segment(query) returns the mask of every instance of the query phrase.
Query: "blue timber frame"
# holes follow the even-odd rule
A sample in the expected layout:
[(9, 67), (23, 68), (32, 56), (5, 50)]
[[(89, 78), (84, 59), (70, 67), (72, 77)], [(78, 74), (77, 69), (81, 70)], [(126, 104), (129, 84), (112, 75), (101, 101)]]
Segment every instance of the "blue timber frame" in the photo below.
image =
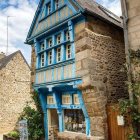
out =
[[(48, 118), (47, 113), (48, 109), (56, 109), (57, 111), (58, 116), (59, 120), (59, 132), (64, 132), (65, 129), (64, 126), (63, 110), (66, 109), (82, 109), (85, 118), (86, 126), (86, 135), (89, 136), (90, 136), (90, 121), (84, 102), (82, 97), (82, 93), (78, 88), (77, 90), (77, 85), (74, 84), (79, 84), (83, 81), (79, 79), (76, 83), (72, 82), (74, 83), (69, 82), (60, 84), (60, 83), (52, 85), (46, 85), (39, 86), (36, 85), (34, 86), (40, 98), (40, 100), (42, 108), (44, 115), (44, 120), (45, 136), (45, 140), (48, 140)], [(67, 105), (63, 105), (62, 102), (62, 95), (65, 93), (71, 95), (71, 98), (72, 96), (72, 94), (78, 94), (80, 104), (78, 105), (73, 104), (72, 98), (71, 99), (71, 104)], [(50, 97), (50, 95), (53, 96), (54, 100), (55, 100), (55, 104), (51, 105), (47, 104), (47, 98), (48, 94)]]
[[(83, 112), (85, 118), (86, 126), (86, 135), (89, 136), (90, 134), (90, 120), (82, 97), (82, 93), (77, 87), (78, 85), (82, 83), (82, 81), (81, 77), (76, 77), (75, 54), (75, 46), (74, 42), (75, 36), (75, 30), (74, 30), (77, 23), (81, 22), (85, 22), (85, 18), (82, 14), (82, 10), (80, 6), (73, 0), (72, 1), (76, 4), (79, 9), (80, 10), (76, 10), (71, 4), (68, 0), (64, 0), (64, 4), (62, 5), (57, 9), (55, 9), (54, 4), (55, 0), (45, 0), (45, 7), (50, 1), (51, 3), (51, 12), (48, 16), (48, 14), (43, 18), (41, 18), (44, 9), (48, 9), (42, 7), (43, 3), (42, 2), (44, 1), (41, 0), (36, 13), (27, 38), (26, 42), (29, 44), (34, 44), (34, 46), (36, 54), (36, 79), (34, 84), (34, 88), (37, 92), (39, 96), (44, 116), (45, 139), (46, 140), (48, 140), (48, 110), (51, 109), (56, 109), (57, 111), (59, 123), (59, 132), (64, 132), (65, 128), (64, 127), (64, 110), (67, 109), (81, 109)], [(69, 8), (75, 13), (70, 16), (69, 12), (67, 18), (57, 23), (52, 26), (48, 27), (42, 31), (34, 35), (32, 35), (33, 29), (35, 26), (35, 22), (37, 22), (36, 29), (39, 25), (39, 24), (48, 18), (52, 16), (55, 12), (59, 12), (59, 18), (61, 18), (60, 13), (61, 8), (66, 8), (67, 7)], [(71, 104), (67, 105), (63, 105), (62, 102), (62, 94), (66, 94), (64, 93), (69, 93), (71, 96)], [(56, 49), (61, 46), (61, 52), (62, 56), (61, 58), (61, 62), (57, 62), (56, 57)], [(68, 45), (71, 44), (71, 57), (70, 59), (66, 59), (66, 45)], [(74, 104), (72, 98), (73, 94), (78, 94), (78, 96), (80, 104)], [(55, 104), (51, 104), (51, 105), (47, 103), (47, 95), (51, 95), (55, 101)], [(68, 69), (66, 70), (65, 71), (64, 67), (72, 64), (71, 77), (68, 77)], [(48, 65), (48, 53), (51, 49), (52, 51), (52, 64)], [(47, 76), (46, 72), (47, 70), (51, 70), (50, 75), (52, 75), (51, 77), (51, 81), (47, 82)], [(57, 44), (56, 41), (56, 36), (61, 33), (61, 43)], [(45, 66), (41, 68), (41, 54), (44, 54), (44, 59)], [(65, 34), (68, 30), (70, 35), (70, 40), (66, 40)], [(52, 46), (48, 48), (48, 44), (47, 40), (51, 38), (52, 40)], [(43, 77), (41, 83), (37, 73), (43, 73), (42, 76)], [(56, 69), (56, 76), (57, 74), (61, 77), (58, 81), (58, 75), (57, 79), (55, 78), (54, 73), (54, 69)], [(40, 45), (44, 42), (45, 49), (43, 50), (40, 49)], [(61, 68), (61, 74), (62, 75), (58, 74), (58, 69), (56, 68)], [(64, 73), (66, 73), (67, 77), (64, 77)], [(37, 20), (38, 15), (39, 19)], [(52, 20), (49, 21), (52, 22)]]

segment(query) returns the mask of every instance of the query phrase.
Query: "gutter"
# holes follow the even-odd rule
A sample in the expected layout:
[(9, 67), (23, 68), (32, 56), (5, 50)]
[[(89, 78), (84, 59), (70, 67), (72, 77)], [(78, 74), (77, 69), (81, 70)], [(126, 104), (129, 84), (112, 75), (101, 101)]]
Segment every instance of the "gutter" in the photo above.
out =
[[(128, 16), (126, 4), (126, 0), (121, 0), (122, 13), (123, 19), (124, 34), (125, 48), (126, 59), (128, 70), (127, 68), (128, 72), (127, 74), (128, 78), (128, 82), (131, 86), (132, 84), (132, 77), (131, 64), (130, 53), (130, 49), (128, 37)], [(131, 100), (133, 103), (133, 93), (132, 88), (130, 88), (128, 89), (129, 95), (130, 102)]]

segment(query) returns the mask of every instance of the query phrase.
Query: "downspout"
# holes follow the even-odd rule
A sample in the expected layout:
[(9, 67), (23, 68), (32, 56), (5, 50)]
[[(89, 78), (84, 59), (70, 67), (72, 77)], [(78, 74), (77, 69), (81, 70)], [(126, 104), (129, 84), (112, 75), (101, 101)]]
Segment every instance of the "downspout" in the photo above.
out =
[(132, 84), (132, 76), (131, 65), (130, 52), (130, 48), (128, 38), (128, 25), (127, 27), (128, 21), (128, 14), (126, 4), (126, 0), (121, 0), (122, 13), (123, 19), (123, 26), (124, 34), (125, 48), (126, 60), (128, 73), (127, 74), (128, 80), (128, 84), (129, 84), (131, 85), (127, 87), (129, 87), (128, 91), (129, 93), (129, 97), (130, 101), (134, 102), (133, 101), (133, 97)]

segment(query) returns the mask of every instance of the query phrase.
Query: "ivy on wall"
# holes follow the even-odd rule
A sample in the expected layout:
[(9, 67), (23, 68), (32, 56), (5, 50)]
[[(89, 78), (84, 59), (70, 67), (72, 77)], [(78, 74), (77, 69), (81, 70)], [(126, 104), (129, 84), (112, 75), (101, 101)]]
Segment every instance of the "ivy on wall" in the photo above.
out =
[[(129, 116), (131, 119), (132, 123), (129, 123), (130, 127), (133, 127), (133, 131), (131, 131), (129, 135), (129, 139), (134, 140), (140, 139), (140, 131), (139, 133), (140, 129), (140, 50), (135, 51), (133, 50), (130, 51), (131, 65), (131, 70), (132, 70), (131, 72), (132, 76), (131, 74), (132, 79), (131, 83), (127, 83), (128, 87), (128, 91), (130, 89), (133, 93), (133, 101), (128, 100), (130, 99), (120, 100), (120, 111), (123, 116)], [(126, 69), (127, 71), (127, 66)]]

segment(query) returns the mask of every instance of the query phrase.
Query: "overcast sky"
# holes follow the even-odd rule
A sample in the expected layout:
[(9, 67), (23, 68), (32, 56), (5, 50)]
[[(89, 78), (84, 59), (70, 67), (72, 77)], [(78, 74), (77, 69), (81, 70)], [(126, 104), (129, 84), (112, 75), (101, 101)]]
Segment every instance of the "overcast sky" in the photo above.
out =
[[(36, 10), (37, 6), (39, 0), (0, 0), (0, 52), (6, 52), (7, 32), (7, 16), (13, 16), (9, 18), (9, 54), (15, 51), (20, 50), (21, 50), (23, 54), (29, 63), (30, 63), (30, 55), (31, 50), (30, 46), (24, 44), (27, 34), (33, 18), (34, 14)], [(120, 0), (95, 0), (119, 16), (121, 15)]]

